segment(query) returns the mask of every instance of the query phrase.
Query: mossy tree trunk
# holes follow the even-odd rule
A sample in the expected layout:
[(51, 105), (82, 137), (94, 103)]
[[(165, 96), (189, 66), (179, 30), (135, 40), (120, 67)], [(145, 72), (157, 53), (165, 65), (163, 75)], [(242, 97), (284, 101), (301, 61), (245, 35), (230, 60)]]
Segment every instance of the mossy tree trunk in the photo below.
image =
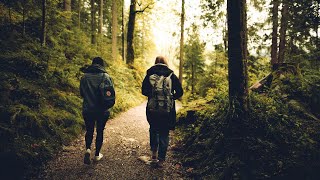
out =
[(233, 112), (240, 117), (245, 117), (248, 111), (248, 105), (247, 68), (247, 39), (246, 16), (246, 0), (227, 0), (228, 25), (228, 64), (229, 86), (229, 102)]
[[(249, 110), (247, 70), (247, 38), (246, 5), (246, 0), (228, 0), (227, 3), (228, 29), (228, 69), (229, 91), (229, 126), (228, 131), (225, 135), (227, 140), (225, 144), (232, 144), (234, 153), (236, 153), (240, 161), (240, 179), (251, 179), (250, 166), (248, 163), (248, 157), (247, 148), (244, 142), (244, 137), (246, 137), (246, 131), (245, 124), (247, 123)], [(232, 177), (231, 172), (228, 176)], [(231, 140), (235, 138), (237, 140)]]

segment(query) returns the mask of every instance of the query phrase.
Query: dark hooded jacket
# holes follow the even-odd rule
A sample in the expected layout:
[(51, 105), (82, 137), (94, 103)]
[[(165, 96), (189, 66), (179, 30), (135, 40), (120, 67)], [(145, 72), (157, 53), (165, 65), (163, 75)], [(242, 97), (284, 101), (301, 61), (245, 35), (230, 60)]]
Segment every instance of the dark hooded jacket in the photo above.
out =
[[(80, 93), (83, 98), (83, 113), (107, 112), (107, 110), (102, 108), (99, 104), (100, 104), (99, 101), (100, 97), (98, 96), (99, 86), (104, 79), (105, 81), (105, 78), (109, 78), (111, 81), (111, 77), (108, 75), (103, 66), (96, 64), (94, 64), (82, 71), (85, 73), (81, 79), (80, 84)], [(107, 74), (107, 76), (104, 75)]]
[[(174, 72), (165, 65), (160, 63), (153, 66), (149, 69), (147, 70), (147, 74), (144, 79), (142, 85), (142, 94), (150, 98), (152, 94), (152, 87), (149, 80), (150, 75), (154, 74), (166, 76), (166, 77), (170, 75), (170, 74)], [(148, 121), (151, 129), (165, 130), (168, 129), (173, 130), (175, 129), (176, 119), (176, 115), (175, 102), (171, 111), (169, 119), (163, 120), (154, 119), (150, 118), (149, 113), (147, 107), (146, 110), (147, 119)], [(183, 90), (178, 78), (175, 74), (172, 74), (171, 78), (172, 82), (172, 89), (173, 99), (175, 100), (179, 98), (183, 95)]]

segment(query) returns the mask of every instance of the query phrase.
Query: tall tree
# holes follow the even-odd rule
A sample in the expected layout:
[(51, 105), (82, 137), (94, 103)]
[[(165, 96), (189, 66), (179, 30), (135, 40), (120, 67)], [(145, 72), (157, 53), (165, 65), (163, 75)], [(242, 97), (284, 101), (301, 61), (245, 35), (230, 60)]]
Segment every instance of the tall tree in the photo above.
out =
[(133, 40), (135, 24), (136, 12), (136, 2), (135, 0), (131, 0), (130, 6), (129, 17), (128, 25), (127, 40), (127, 59), (126, 57), (127, 61), (128, 64), (132, 64), (134, 61), (134, 55)]
[(245, 121), (247, 121), (249, 109), (248, 89), (247, 56), (247, 29), (246, 0), (227, 0), (227, 7), (228, 29), (228, 71), (229, 93), (229, 109), (230, 127), (229, 132), (225, 135), (228, 136), (240, 138), (238, 140), (232, 142), (236, 148), (235, 151), (238, 151), (239, 155), (239, 160), (244, 164), (240, 166), (240, 179), (252, 179), (250, 176), (250, 171), (247, 164), (248, 160), (247, 152), (241, 148), (242, 141), (243, 141), (241, 137), (245, 136), (245, 131), (244, 127)]
[(180, 34), (181, 32), (180, 39), (180, 54), (179, 71), (179, 80), (182, 85), (183, 77), (183, 63), (184, 47), (184, 29), (185, 13), (185, 0), (182, 0), (181, 5), (181, 25)]
[(273, 65), (277, 63), (278, 61), (277, 57), (278, 51), (278, 40), (277, 42), (278, 36), (278, 14), (279, 0), (273, 0), (272, 3), (273, 4), (272, 11), (272, 37), (271, 54), (271, 65)]
[(101, 34), (102, 34), (103, 22), (103, 0), (100, 0), (99, 7), (99, 24), (98, 33)]
[[(127, 64), (133, 64), (134, 62), (134, 52), (133, 43), (135, 27), (136, 15), (138, 13), (142, 13), (151, 5), (150, 3), (146, 6), (143, 8), (139, 10), (136, 9), (136, 4), (137, 4), (136, 0), (131, 0), (130, 7), (128, 24), (127, 39), (127, 52), (126, 57), (127, 55), (126, 61), (127, 59)], [(141, 6), (141, 4), (138, 5)]]
[(228, 30), (228, 68), (229, 90), (229, 103), (232, 110), (240, 119), (244, 119), (248, 111), (248, 93), (247, 66), (247, 42), (246, 11), (246, 0), (228, 0), (227, 3)]
[(64, 0), (64, 9), (65, 11), (69, 11), (70, 13), (71, 9), (71, 0)]
[(44, 46), (46, 45), (46, 0), (42, 0), (42, 20), (41, 35), (40, 39), (41, 41), (41, 45)]
[(122, 33), (121, 31), (122, 46), (122, 60), (125, 61), (125, 32), (124, 28), (125, 30), (124, 21), (124, 6), (125, 0), (122, 0), (122, 16), (121, 21), (122, 25), (121, 29)]
[(281, 19), (280, 34), (279, 51), (278, 59), (278, 63), (282, 63), (284, 62), (286, 46), (286, 35), (288, 24), (288, 4), (287, 0), (283, 0), (282, 2)]
[(118, 26), (118, 22), (117, 15), (118, 17), (117, 9), (118, 11), (117, 4), (117, 0), (112, 0), (112, 59), (115, 61), (117, 57), (117, 34)]
[(91, 0), (90, 2), (91, 8), (91, 43), (94, 44), (96, 43), (96, 16), (95, 18), (96, 14), (95, 5), (95, 0)]

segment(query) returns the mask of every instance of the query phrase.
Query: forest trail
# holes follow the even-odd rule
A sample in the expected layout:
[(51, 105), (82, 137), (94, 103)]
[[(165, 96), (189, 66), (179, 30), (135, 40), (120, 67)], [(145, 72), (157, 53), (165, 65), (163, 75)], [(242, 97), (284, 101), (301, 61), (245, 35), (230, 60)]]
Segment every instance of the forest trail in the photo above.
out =
[[(107, 122), (104, 135), (104, 143), (101, 151), (104, 155), (103, 159), (99, 162), (94, 162), (90, 165), (85, 165), (83, 162), (83, 157), (85, 150), (84, 139), (83, 135), (72, 143), (71, 145), (63, 148), (64, 150), (55, 158), (47, 164), (37, 178), (42, 179), (74, 179), (78, 180), (83, 179), (105, 179), (103, 180), (120, 179), (122, 180), (127, 179), (182, 179), (181, 173), (179, 173), (180, 170), (175, 168), (176, 161), (172, 156), (171, 149), (169, 145), (167, 158), (164, 168), (154, 168), (138, 160), (138, 156), (149, 155), (149, 126), (145, 114), (146, 102), (125, 112), (120, 114)], [(177, 109), (182, 106), (177, 103)]]

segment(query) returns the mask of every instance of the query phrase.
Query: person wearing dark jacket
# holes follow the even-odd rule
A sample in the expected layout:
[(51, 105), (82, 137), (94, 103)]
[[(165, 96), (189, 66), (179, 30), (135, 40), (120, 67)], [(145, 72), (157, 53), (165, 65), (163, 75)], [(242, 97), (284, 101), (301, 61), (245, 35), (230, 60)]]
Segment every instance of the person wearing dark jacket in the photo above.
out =
[(150, 82), (150, 76), (155, 74), (159, 76), (170, 77), (172, 82), (171, 91), (172, 96), (173, 100), (173, 105), (168, 118), (159, 118), (152, 116), (147, 106), (146, 111), (147, 120), (150, 126), (149, 132), (150, 134), (150, 147), (152, 155), (150, 160), (153, 162), (158, 162), (159, 160), (159, 165), (162, 166), (162, 164), (165, 160), (166, 155), (169, 142), (169, 130), (174, 130), (176, 122), (176, 113), (175, 104), (174, 100), (179, 99), (183, 94), (183, 90), (178, 78), (168, 66), (166, 59), (162, 56), (158, 56), (155, 61), (155, 65), (148, 69), (145, 77), (142, 84), (142, 94), (148, 97), (148, 101), (152, 96), (153, 87)]
[(83, 105), (82, 114), (85, 122), (86, 130), (85, 138), (86, 150), (84, 158), (84, 164), (90, 164), (91, 162), (90, 156), (91, 152), (91, 146), (93, 138), (94, 128), (96, 122), (96, 143), (95, 156), (93, 160), (98, 161), (104, 156), (100, 152), (103, 142), (103, 132), (107, 121), (110, 115), (108, 109), (103, 109), (99, 102), (99, 94), (98, 92), (100, 83), (107, 79), (112, 85), (113, 83), (110, 77), (105, 70), (104, 63), (103, 59), (99, 57), (95, 57), (92, 62), (92, 65), (87, 68), (83, 70), (84, 74), (80, 82), (80, 93), (83, 99)]

